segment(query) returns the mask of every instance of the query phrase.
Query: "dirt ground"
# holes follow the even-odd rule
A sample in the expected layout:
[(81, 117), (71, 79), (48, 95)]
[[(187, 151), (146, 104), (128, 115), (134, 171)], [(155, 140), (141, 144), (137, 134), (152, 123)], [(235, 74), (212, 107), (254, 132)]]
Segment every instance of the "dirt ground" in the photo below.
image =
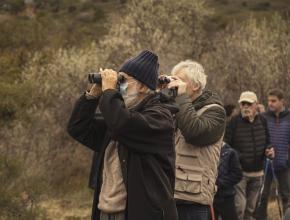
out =
[[(62, 220), (90, 220), (92, 202), (91, 201), (85, 201), (82, 199), (81, 201), (77, 199), (75, 200), (67, 199), (59, 200), (53, 200), (45, 201), (41, 202), (41, 207), (46, 210), (47, 214), (47, 218), (50, 220), (57, 220), (55, 219)], [(268, 208), (269, 217), (268, 220), (279, 220), (279, 214), (278, 210), (277, 203), (276, 201), (271, 201)], [(88, 200), (92, 199), (88, 198)]]

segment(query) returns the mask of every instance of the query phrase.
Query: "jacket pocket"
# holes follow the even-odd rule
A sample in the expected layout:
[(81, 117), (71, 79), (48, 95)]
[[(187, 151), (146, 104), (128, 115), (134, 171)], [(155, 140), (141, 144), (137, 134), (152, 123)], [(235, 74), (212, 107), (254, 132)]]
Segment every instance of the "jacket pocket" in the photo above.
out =
[(197, 158), (199, 156), (200, 152), (200, 147), (191, 145), (192, 144), (187, 143), (185, 139), (180, 132), (178, 133), (177, 133), (175, 141), (176, 151), (177, 155), (183, 157), (193, 157)]
[[(194, 146), (191, 145), (184, 142), (181, 145), (177, 146), (176, 152), (178, 156), (185, 157), (191, 157), (198, 158), (200, 154), (200, 147)], [(179, 147), (180, 146), (182, 147)]]
[(176, 173), (175, 189), (176, 191), (185, 192), (193, 194), (197, 194), (201, 193), (202, 189), (202, 180), (203, 174), (202, 169), (196, 169), (193, 167), (188, 167), (176, 165), (177, 166)]

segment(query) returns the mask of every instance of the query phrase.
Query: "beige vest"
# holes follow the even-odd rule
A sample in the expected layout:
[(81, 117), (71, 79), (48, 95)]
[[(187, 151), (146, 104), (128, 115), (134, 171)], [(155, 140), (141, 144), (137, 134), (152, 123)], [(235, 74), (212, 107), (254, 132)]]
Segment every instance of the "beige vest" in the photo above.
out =
[[(174, 198), (189, 201), (196, 203), (207, 205), (212, 205), (214, 195), (216, 191), (216, 181), (218, 170), (217, 170), (219, 161), (220, 153), (223, 141), (223, 137), (221, 137), (219, 141), (212, 145), (208, 146), (198, 147), (200, 146), (194, 146), (186, 142), (184, 138), (179, 129), (177, 130), (176, 137), (176, 168), (175, 191)], [(197, 115), (202, 115), (208, 108), (220, 105), (214, 104), (204, 106), (204, 107), (198, 111), (197, 110)]]

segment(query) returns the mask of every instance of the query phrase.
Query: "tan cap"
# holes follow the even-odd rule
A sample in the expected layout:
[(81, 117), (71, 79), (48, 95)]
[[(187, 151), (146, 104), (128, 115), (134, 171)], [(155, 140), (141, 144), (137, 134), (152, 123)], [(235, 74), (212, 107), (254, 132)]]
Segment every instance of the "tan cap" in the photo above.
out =
[(242, 93), (239, 100), (239, 103), (243, 102), (247, 102), (252, 103), (258, 102), (257, 96), (254, 92), (248, 91), (246, 91)]

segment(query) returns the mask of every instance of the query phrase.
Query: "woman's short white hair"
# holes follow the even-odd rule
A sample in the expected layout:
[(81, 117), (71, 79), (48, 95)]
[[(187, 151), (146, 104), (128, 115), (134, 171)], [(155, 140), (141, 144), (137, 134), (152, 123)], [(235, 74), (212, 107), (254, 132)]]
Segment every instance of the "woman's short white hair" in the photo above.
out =
[(181, 71), (185, 73), (190, 81), (193, 83), (199, 84), (200, 88), (200, 90), (203, 90), (205, 88), (207, 81), (207, 77), (205, 74), (204, 67), (203, 69), (202, 65), (197, 62), (191, 60), (187, 60), (179, 63), (173, 68), (171, 74), (174, 75), (175, 75)]

